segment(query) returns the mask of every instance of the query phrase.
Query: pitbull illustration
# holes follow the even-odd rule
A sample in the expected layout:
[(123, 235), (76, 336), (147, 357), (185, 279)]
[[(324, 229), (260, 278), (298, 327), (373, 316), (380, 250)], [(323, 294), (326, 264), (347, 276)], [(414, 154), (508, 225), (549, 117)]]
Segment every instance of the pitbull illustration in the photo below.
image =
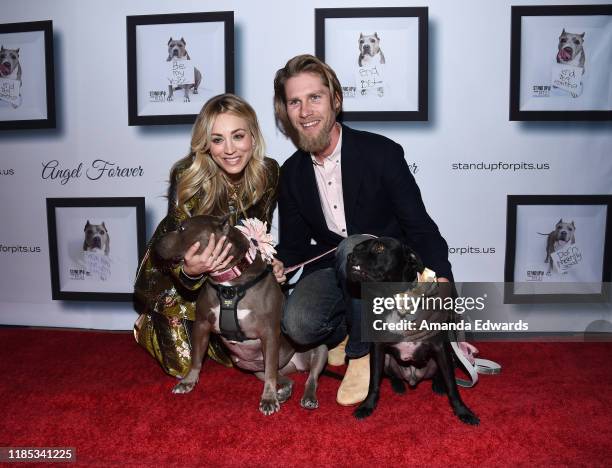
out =
[[(22, 68), (19, 59), (19, 48), (15, 49), (6, 49), (2, 46), (0, 46), (0, 78), (15, 80), (19, 82), (19, 87), (21, 87)], [(19, 103), (16, 104), (12, 103), (13, 108), (17, 108), (21, 103), (21, 94), (19, 97)]]
[[(183, 89), (184, 93), (184, 102), (190, 102), (189, 95), (189, 90), (193, 90), (193, 94), (197, 94), (202, 80), (202, 74), (198, 69), (194, 67), (194, 77), (192, 82), (187, 82), (184, 84), (177, 86), (172, 84), (168, 85), (168, 92), (167, 101), (173, 101), (173, 94), (174, 90)], [(167, 44), (168, 48), (168, 56), (166, 60), (167, 62), (174, 61), (178, 62), (191, 60), (186, 48), (186, 41), (182, 38), (175, 41), (171, 36)]]
[(108, 256), (110, 252), (110, 240), (108, 232), (104, 222), (101, 224), (91, 224), (88, 219), (84, 229), (85, 236), (83, 246), (83, 251), (94, 252), (101, 252)]
[(553, 260), (551, 254), (556, 251), (562, 248), (566, 245), (575, 243), (575, 230), (576, 230), (574, 221), (571, 221), (571, 223), (563, 222), (562, 217), (556, 225), (554, 230), (547, 234), (539, 233), (538, 234), (547, 236), (546, 251), (546, 256), (545, 260), (549, 265), (548, 273), (550, 273), (553, 268)]
[(563, 29), (558, 41), (558, 51), (556, 57), (556, 62), (582, 68), (584, 74), (585, 60), (585, 54), (583, 45), (585, 33), (577, 34), (567, 32)]
[(360, 67), (372, 64), (385, 64), (385, 57), (380, 47), (380, 38), (375, 31), (373, 35), (365, 35), (361, 33), (358, 41), (359, 51), (358, 64)]

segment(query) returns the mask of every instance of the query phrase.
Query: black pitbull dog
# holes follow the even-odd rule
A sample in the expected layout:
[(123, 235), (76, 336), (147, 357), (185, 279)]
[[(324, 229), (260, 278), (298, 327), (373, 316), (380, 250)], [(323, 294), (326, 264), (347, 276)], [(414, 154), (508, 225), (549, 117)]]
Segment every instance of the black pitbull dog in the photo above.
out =
[[(454, 373), (454, 364), (451, 345), (447, 339), (434, 339), (431, 333), (415, 332), (405, 332), (405, 336), (396, 335), (398, 340), (409, 339), (399, 342), (376, 342), (371, 344), (370, 367), (370, 383), (367, 397), (354, 412), (355, 418), (362, 419), (372, 414), (378, 403), (381, 380), (384, 372), (390, 376), (393, 390), (398, 393), (404, 393), (406, 380), (412, 387), (425, 378), (433, 378), (432, 390), (438, 394), (447, 394), (451, 407), (462, 422), (473, 425), (479, 424), (479, 419), (463, 402), (458, 391)], [(411, 283), (408, 293), (414, 297), (436, 295), (445, 295), (444, 288), (437, 288), (445, 283), (422, 282), (416, 283), (419, 274), (423, 273), (424, 267), (416, 253), (395, 239), (386, 237), (367, 240), (355, 246), (347, 261), (347, 272), (349, 280), (354, 282), (401, 283)], [(429, 315), (429, 319), (444, 321), (449, 314), (434, 311)], [(450, 294), (450, 286), (445, 293)], [(426, 337), (427, 341), (417, 341)], [(391, 356), (386, 355), (387, 350)]]
[[(323, 345), (305, 352), (297, 353), (280, 333), (280, 322), (284, 297), (279, 285), (258, 252), (253, 260), (247, 254), (251, 242), (237, 229), (230, 226), (227, 218), (221, 219), (209, 216), (196, 216), (182, 222), (177, 231), (164, 234), (155, 247), (156, 252), (162, 259), (180, 261), (190, 246), (199, 240), (201, 247), (199, 253), (206, 247), (212, 233), (218, 239), (225, 235), (232, 245), (229, 255), (234, 256), (228, 267), (241, 272), (237, 278), (215, 280), (211, 275), (201, 289), (196, 304), (196, 319), (193, 330), (190, 372), (173, 388), (173, 393), (189, 393), (198, 382), (203, 358), (206, 353), (211, 332), (220, 334), (234, 364), (241, 369), (254, 372), (257, 377), (264, 381), (264, 387), (259, 406), (260, 411), (266, 415), (279, 411), (280, 405), (291, 396), (293, 382), (285, 375), (292, 372), (310, 370), (301, 406), (307, 409), (318, 408), (316, 393), (318, 378), (327, 361), (327, 347)], [(231, 324), (236, 328), (230, 331), (223, 331), (229, 329)], [(281, 387), (277, 391), (277, 380)]]

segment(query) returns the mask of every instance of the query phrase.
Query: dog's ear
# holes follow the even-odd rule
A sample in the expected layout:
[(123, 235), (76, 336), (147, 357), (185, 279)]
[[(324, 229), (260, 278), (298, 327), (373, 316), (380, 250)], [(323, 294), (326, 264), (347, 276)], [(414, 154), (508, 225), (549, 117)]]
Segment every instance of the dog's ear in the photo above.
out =
[(169, 46), (173, 39), (172, 38), (171, 36), (167, 44)]
[(578, 35), (581, 39), (584, 39), (585, 33), (584, 31), (583, 33)]
[(230, 215), (226, 215), (226, 216), (220, 218), (219, 221), (223, 235), (228, 235), (230, 230), (231, 225), (230, 224)]
[(85, 232), (90, 225), (91, 225), (89, 221), (90, 220), (87, 220), (84, 230)]
[(558, 222), (557, 224), (559, 224), (563, 223), (563, 219), (561, 218)]
[(107, 229), (105, 225), (104, 220), (101, 224), (104, 228), (106, 231)]
[(374, 35), (375, 38), (379, 40), (379, 36), (378, 38), (377, 32), (375, 32)]
[(360, 33), (360, 35), (359, 39), (361, 40), (363, 37), (363, 33)]
[(561, 34), (562, 35), (566, 34), (564, 27)]
[(404, 266), (402, 274), (404, 281), (414, 281), (416, 278), (417, 272), (423, 272), (424, 266), (421, 260), (411, 248), (404, 244), (402, 244), (403, 255), (404, 259)]
[(0, 47), (0, 51), (4, 51), (4, 49), (3, 45), (1, 46)]
[(183, 44), (184, 45), (186, 45), (186, 42), (182, 36), (180, 40)]

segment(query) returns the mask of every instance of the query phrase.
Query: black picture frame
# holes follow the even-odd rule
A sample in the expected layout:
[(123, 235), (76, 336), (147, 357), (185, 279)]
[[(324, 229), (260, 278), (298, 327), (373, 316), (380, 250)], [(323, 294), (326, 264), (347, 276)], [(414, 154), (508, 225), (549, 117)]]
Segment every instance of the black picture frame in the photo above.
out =
[[(609, 16), (612, 24), (612, 4), (605, 5), (558, 5), (536, 6), (511, 6), (511, 35), (509, 121), (603, 121), (612, 120), (612, 102), (605, 110), (579, 109), (570, 108), (550, 110), (545, 108), (527, 110), (521, 107), (521, 100), (529, 87), (528, 83), (522, 83), (522, 74), (521, 65), (522, 57), (521, 44), (524, 38), (523, 19), (530, 17), (539, 17), (540, 21), (545, 21), (549, 18), (564, 16), (589, 16), (594, 17)], [(547, 98), (552, 89), (554, 91), (549, 74), (549, 81), (541, 86), (533, 86), (543, 90), (533, 90), (535, 102), (543, 102), (542, 97)], [(588, 52), (586, 62), (582, 70), (594, 67), (589, 63)], [(551, 50), (551, 63), (554, 56), (555, 50)], [(585, 49), (588, 37), (584, 37)], [(582, 94), (582, 78), (579, 90)], [(611, 80), (612, 78), (612, 70), (609, 70)], [(568, 102), (572, 103), (572, 99), (568, 97)], [(564, 28), (559, 22), (559, 26)]]
[[(12, 117), (0, 115), (0, 130), (41, 129), (56, 128), (55, 86), (53, 31), (53, 24), (51, 20), (43, 21), (0, 24), (0, 44), (7, 49), (19, 48), (19, 63), (25, 62), (40, 68), (44, 67), (44, 83), (39, 83), (40, 79), (35, 75), (29, 78), (24, 69), (22, 77), (21, 65), (13, 68), (19, 72), (19, 79), (10, 78), (18, 82), (19, 104), (15, 107), (10, 106), (10, 114), (14, 110), (17, 115)], [(16, 35), (21, 33), (40, 33), (43, 38), (43, 45), (38, 57), (25, 57), (24, 53), (31, 47), (30, 51), (35, 52), (36, 45), (24, 44), (18, 48), (15, 42), (10, 40), (11, 35)], [(16, 75), (12, 72), (0, 78), (3, 82), (0, 86), (0, 92), (3, 92), (4, 80)], [(29, 102), (25, 93), (30, 88), (29, 96), (37, 96)], [(33, 74), (32, 65), (29, 72)], [(18, 118), (20, 113), (22, 118)]]
[[(598, 303), (610, 301), (610, 284), (612, 277), (612, 195), (507, 195), (507, 206), (506, 247), (504, 278), (504, 303), (509, 304), (560, 303)], [(599, 221), (600, 231), (593, 229), (600, 238), (600, 243), (592, 242), (597, 236), (584, 241), (585, 227), (572, 223), (575, 230), (575, 239), (579, 239), (581, 232), (583, 236), (582, 244), (587, 244), (590, 250), (601, 252), (600, 264), (596, 261), (589, 265), (601, 269), (601, 278), (587, 282), (567, 282), (576, 290), (572, 292), (552, 291), (548, 288), (543, 288), (538, 292), (534, 290), (522, 293), (517, 290), (517, 286), (526, 286), (528, 282), (515, 282), (516, 277), (524, 267), (524, 261), (518, 259), (517, 248), (517, 232), (525, 233), (525, 229), (520, 226), (518, 212), (520, 206), (550, 211), (545, 220), (555, 219), (552, 225), (548, 222), (544, 223), (551, 229), (529, 230), (531, 239), (541, 234), (541, 241), (537, 242), (537, 260), (542, 265), (540, 271), (526, 271), (537, 282), (548, 274), (546, 261), (549, 257), (549, 240), (547, 231), (555, 232), (557, 215), (565, 222), (569, 223), (569, 219), (562, 216), (564, 209), (560, 207), (556, 212), (554, 207), (559, 205), (586, 208), (605, 207), (605, 220)], [(538, 219), (538, 215), (534, 216), (535, 210), (529, 214), (524, 213), (524, 219)], [(564, 282), (553, 282), (553, 288), (563, 289)], [(524, 233), (520, 241), (525, 248)], [(519, 269), (517, 263), (523, 263)], [(540, 217), (543, 223), (545, 217)]]
[[(139, 78), (146, 74), (138, 68), (138, 58), (139, 48), (137, 28), (149, 26), (154, 27), (168, 25), (168, 37), (181, 32), (171, 26), (176, 24), (197, 23), (210, 26), (213, 22), (223, 24), (223, 32), (220, 36), (223, 41), (223, 50), (219, 57), (223, 58), (224, 65), (220, 67), (214, 67), (214, 72), (202, 71), (203, 80), (200, 89), (200, 95), (203, 95), (202, 91), (210, 77), (210, 73), (223, 73), (222, 77), (214, 76), (216, 85), (212, 88), (210, 96), (223, 93), (233, 93), (235, 84), (234, 73), (234, 11), (221, 11), (219, 12), (205, 12), (128, 16), (126, 19), (127, 37), (128, 117), (128, 126), (151, 125), (184, 124), (193, 124), (201, 106), (190, 105), (191, 111), (171, 113), (160, 108), (160, 113), (143, 115), (139, 109)], [(149, 91), (165, 93), (168, 83), (160, 81), (159, 91)], [(168, 97), (163, 95), (155, 102), (166, 102)], [(187, 48), (193, 44), (198, 44), (198, 41), (188, 41)], [(164, 57), (160, 57), (160, 64), (154, 63), (155, 66), (164, 63)], [(163, 48), (161, 43), (154, 46), (159, 46), (160, 52)], [(182, 89), (177, 98), (181, 97)], [(203, 66), (195, 64), (195, 59), (193, 66)], [(168, 46), (164, 41), (163, 46)]]
[[(341, 118), (346, 121), (428, 121), (428, 7), (383, 7), (381, 8), (321, 8), (315, 9), (315, 55), (327, 63), (338, 73), (338, 66), (326, 53), (327, 41), (326, 24), (328, 20), (364, 18), (387, 19), (416, 18), (418, 22), (415, 35), (417, 56), (415, 61), (417, 70), (415, 78), (416, 84), (416, 89), (410, 89), (412, 96), (416, 96), (416, 105), (412, 109), (406, 101), (407, 110), (384, 110), (385, 105), (375, 108), (364, 110), (351, 110), (346, 98), (344, 100), (344, 108)], [(352, 95), (351, 87), (342, 87), (345, 95)], [(359, 47), (355, 41), (354, 56), (359, 56)], [(410, 60), (407, 55), (406, 60)]]
[[(146, 242), (145, 221), (145, 197), (84, 197), (82, 198), (47, 198), (46, 203), (52, 295), (52, 300), (99, 301), (128, 302), (133, 301), (133, 283), (140, 258), (144, 255)], [(103, 226), (108, 229), (108, 243), (102, 242), (96, 253), (99, 257), (107, 256), (117, 265), (112, 271), (120, 271), (121, 288), (117, 287), (116, 281), (106, 286), (105, 282), (112, 273), (105, 278), (93, 271), (89, 271), (87, 262), (80, 264), (74, 261), (76, 250), (84, 251), (87, 235), (83, 233), (89, 222), (93, 224), (101, 209), (106, 213), (116, 211), (118, 216), (114, 220), (112, 234), (108, 218)], [(119, 241), (123, 254), (119, 258), (111, 256)], [(68, 209), (64, 214), (57, 212), (62, 209)], [(108, 245), (108, 251), (104, 252), (103, 245)], [(82, 215), (82, 211), (88, 211), (87, 217)], [(76, 225), (81, 229), (70, 229)]]

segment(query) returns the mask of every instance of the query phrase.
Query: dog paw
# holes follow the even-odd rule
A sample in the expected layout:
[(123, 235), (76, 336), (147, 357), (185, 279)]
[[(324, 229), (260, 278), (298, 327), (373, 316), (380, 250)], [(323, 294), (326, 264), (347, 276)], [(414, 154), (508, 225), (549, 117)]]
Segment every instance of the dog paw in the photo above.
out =
[(358, 419), (364, 419), (369, 416), (373, 413), (374, 409), (373, 407), (361, 405), (361, 406), (356, 409), (353, 413), (354, 417)]
[(184, 97), (184, 102), (190, 102), (190, 101), (189, 97)]
[(259, 409), (263, 414), (267, 416), (272, 414), (280, 410), (280, 403), (276, 396), (272, 398), (262, 398), (260, 402)]
[(172, 390), (172, 393), (177, 394), (183, 394), (191, 392), (195, 386), (196, 382), (181, 382), (177, 384), (176, 384)]
[(447, 393), (446, 388), (443, 382), (434, 378), (432, 382), (432, 391), (437, 395), (446, 395)]
[(300, 404), (301, 407), (308, 410), (313, 410), (318, 408), (319, 406), (318, 401), (316, 398), (310, 397), (306, 397), (306, 396), (301, 399)]
[(293, 384), (291, 383), (283, 386), (279, 389), (277, 391), (277, 398), (279, 402), (281, 404), (285, 402), (291, 397)]
[(458, 417), (463, 423), (476, 426), (477, 425), (479, 425), (480, 421), (478, 417), (470, 410), (466, 408), (460, 411), (456, 411), (455, 413)]
[(173, 97), (172, 96), (168, 96), (167, 99), (167, 101), (173, 101)]
[(404, 381), (398, 378), (392, 377), (391, 380), (391, 386), (393, 391), (398, 394), (404, 394), (406, 391), (406, 387)]

